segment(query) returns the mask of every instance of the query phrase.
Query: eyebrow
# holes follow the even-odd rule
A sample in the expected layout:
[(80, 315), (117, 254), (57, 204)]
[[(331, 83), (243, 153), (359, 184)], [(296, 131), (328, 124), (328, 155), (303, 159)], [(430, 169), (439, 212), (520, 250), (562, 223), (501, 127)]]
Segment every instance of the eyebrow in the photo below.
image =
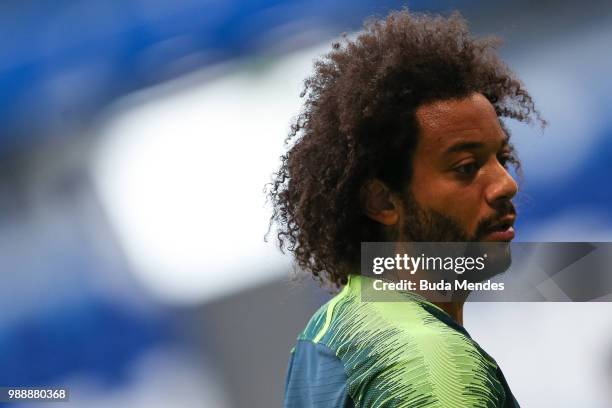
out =
[[(448, 148), (445, 152), (445, 154), (448, 154), (466, 150), (473, 150), (480, 149), (485, 147), (485, 143), (481, 142), (471, 141), (465, 142), (460, 142), (453, 145)], [(507, 140), (503, 140), (502, 145), (501, 143), (500, 150), (509, 145)]]

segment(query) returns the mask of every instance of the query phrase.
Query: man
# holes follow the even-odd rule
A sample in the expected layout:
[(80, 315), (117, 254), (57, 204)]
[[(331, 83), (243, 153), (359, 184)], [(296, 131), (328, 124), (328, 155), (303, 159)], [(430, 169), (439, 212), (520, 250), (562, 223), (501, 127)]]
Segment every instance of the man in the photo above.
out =
[(370, 241), (408, 241), (421, 242), (482, 241), (509, 242), (514, 236), (515, 209), (511, 201), (518, 189), (507, 167), (518, 163), (501, 118), (510, 118), (526, 122), (536, 119), (544, 126), (529, 94), (495, 53), (493, 39), (472, 39), (465, 22), (457, 13), (448, 18), (413, 15), (405, 11), (391, 13), (385, 20), (369, 22), (356, 39), (334, 44), (332, 52), (315, 64), (315, 73), (305, 81), (305, 106), (291, 128), (290, 147), (268, 193), (274, 205), (280, 247), (293, 252), (298, 266), (342, 290), (310, 319), (292, 352), (286, 383), (285, 407), (518, 407), (497, 363), (478, 346), (463, 327), (463, 302), (435, 304), (415, 295), (402, 302), (365, 302), (360, 299), (360, 289), (367, 278), (359, 275), (360, 243)]

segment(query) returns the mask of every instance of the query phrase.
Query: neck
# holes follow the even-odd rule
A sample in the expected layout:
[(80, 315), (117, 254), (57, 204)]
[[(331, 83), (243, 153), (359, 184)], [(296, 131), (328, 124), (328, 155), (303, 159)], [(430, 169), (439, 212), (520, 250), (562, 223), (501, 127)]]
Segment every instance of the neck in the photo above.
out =
[(460, 301), (456, 302), (432, 302), (437, 306), (448, 313), (458, 324), (463, 325), (463, 311), (464, 301)]

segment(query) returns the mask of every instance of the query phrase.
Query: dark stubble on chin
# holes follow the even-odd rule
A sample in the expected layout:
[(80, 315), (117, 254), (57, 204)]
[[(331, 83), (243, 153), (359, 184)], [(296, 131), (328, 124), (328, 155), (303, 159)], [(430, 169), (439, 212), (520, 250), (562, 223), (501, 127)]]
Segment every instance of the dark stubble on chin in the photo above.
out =
[(479, 221), (474, 235), (469, 233), (450, 217), (433, 210), (426, 210), (418, 204), (412, 195), (408, 195), (404, 201), (405, 212), (403, 225), (398, 233), (398, 237), (405, 241), (416, 242), (478, 242), (484, 237), (491, 226), (501, 217), (508, 214), (516, 214), (513, 204), (509, 201), (496, 214)]
[[(408, 196), (404, 202), (405, 214), (402, 230), (398, 232), (398, 238), (403, 242), (442, 243), (465, 242), (479, 242), (484, 237), (491, 226), (497, 222), (501, 216), (516, 213), (513, 205), (510, 201), (494, 215), (479, 221), (475, 234), (471, 235), (450, 217), (436, 211), (423, 209), (412, 196)], [(464, 274), (463, 278), (473, 282), (480, 282), (506, 271), (511, 264), (511, 255), (508, 243), (483, 243), (470, 245), (460, 254), (453, 254), (457, 256), (481, 256), (484, 252), (489, 252), (489, 261), (486, 268), (480, 272), (472, 272)], [(434, 252), (442, 251), (448, 255), (454, 251), (456, 247), (441, 246), (436, 250), (434, 245)], [(453, 279), (457, 277), (451, 273), (449, 277)]]

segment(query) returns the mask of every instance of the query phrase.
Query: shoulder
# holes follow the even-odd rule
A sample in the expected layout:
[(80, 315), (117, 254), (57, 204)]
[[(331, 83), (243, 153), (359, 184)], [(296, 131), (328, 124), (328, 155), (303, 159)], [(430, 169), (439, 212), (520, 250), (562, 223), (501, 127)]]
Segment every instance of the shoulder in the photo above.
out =
[[(503, 406), (506, 396), (505, 390), (497, 375), (498, 368), (496, 363), (469, 338), (460, 333), (439, 328), (427, 327), (412, 332), (389, 336), (373, 345), (365, 359), (359, 364), (349, 365), (349, 383), (354, 382), (354, 398), (364, 407), (404, 407), (493, 406)], [(352, 362), (352, 357), (347, 355), (344, 360)]]
[(505, 398), (504, 388), (497, 376), (497, 364), (465, 332), (454, 327), (432, 306), (414, 301), (396, 302), (363, 302), (354, 287), (348, 287), (317, 311), (301, 335), (300, 340), (323, 348), (334, 355), (342, 364), (348, 393), (358, 406), (367, 407), (373, 406), (388, 407), (502, 406)]

